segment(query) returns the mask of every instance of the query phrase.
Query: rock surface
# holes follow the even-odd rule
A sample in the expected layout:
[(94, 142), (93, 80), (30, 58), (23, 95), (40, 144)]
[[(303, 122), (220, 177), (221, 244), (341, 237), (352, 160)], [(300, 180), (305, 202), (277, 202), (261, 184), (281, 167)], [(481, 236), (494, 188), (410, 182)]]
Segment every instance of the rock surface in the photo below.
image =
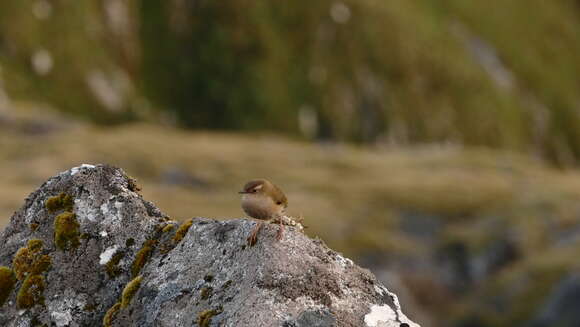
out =
[[(352, 326), (391, 327), (417, 326), (402, 313), (396, 295), (379, 283), (371, 273), (326, 247), (321, 240), (313, 240), (289, 227), (280, 243), (275, 240), (276, 226), (262, 229), (258, 243), (253, 247), (246, 247), (246, 238), (255, 222), (242, 219), (223, 221), (201, 218), (179, 225), (138, 194), (136, 185), (122, 170), (106, 165), (84, 165), (62, 173), (50, 179), (27, 198), (23, 207), (13, 215), (10, 223), (0, 237), (0, 265), (20, 270), (23, 276), (0, 309), (0, 325), (5, 326), (202, 326), (277, 326), (294, 327), (317, 326)], [(19, 249), (26, 248), (30, 240), (41, 240), (43, 246), (36, 255), (49, 256), (51, 264), (47, 269), (25, 269), (13, 263)], [(33, 304), (30, 308), (21, 306), (22, 286), (31, 275), (45, 283), (34, 289)], [(57, 236), (68, 241), (65, 247), (55, 245), (55, 227), (69, 232)], [(72, 212), (77, 221), (60, 227), (58, 222), (70, 217)]]

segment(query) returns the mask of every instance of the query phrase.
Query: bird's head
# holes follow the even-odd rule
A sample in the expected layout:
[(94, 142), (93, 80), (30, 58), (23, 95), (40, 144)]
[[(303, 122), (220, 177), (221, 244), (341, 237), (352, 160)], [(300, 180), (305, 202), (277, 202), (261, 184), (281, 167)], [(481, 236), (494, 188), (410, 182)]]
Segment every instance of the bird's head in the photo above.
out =
[(242, 191), (238, 192), (243, 195), (245, 199), (250, 199), (254, 198), (256, 199), (265, 197), (269, 198), (273, 201), (275, 205), (283, 209), (287, 207), (288, 203), (287, 199), (283, 192), (279, 188), (269, 181), (265, 179), (256, 179), (250, 181), (245, 184)]
[(270, 188), (271, 183), (268, 181), (264, 179), (255, 179), (257, 180), (252, 180), (246, 183), (244, 186), (242, 191), (238, 192), (240, 194), (247, 194), (249, 195), (254, 194), (258, 195), (259, 194), (267, 194), (267, 193)]

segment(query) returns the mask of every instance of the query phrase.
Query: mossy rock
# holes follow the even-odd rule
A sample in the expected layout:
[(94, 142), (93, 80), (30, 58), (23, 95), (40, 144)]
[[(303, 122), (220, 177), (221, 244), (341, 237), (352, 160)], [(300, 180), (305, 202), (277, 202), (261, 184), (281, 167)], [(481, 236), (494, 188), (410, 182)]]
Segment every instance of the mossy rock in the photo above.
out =
[(120, 252), (115, 253), (111, 259), (107, 262), (106, 267), (106, 271), (109, 277), (110, 278), (114, 278), (118, 276), (122, 271), (118, 264), (125, 254), (123, 251), (118, 251)]
[(46, 271), (47, 271), (51, 264), (51, 257), (48, 255), (43, 255), (41, 252), (43, 248), (43, 242), (38, 239), (33, 239), (28, 241), (27, 246), (19, 249), (13, 259), (13, 267), (17, 280), (24, 280), (27, 276), (35, 274), (41, 274)]
[(172, 239), (172, 240), (174, 244), (178, 244), (182, 240), (189, 230), (193, 222), (193, 219), (190, 219), (190, 220), (184, 223), (179, 227), (174, 236)]
[(198, 314), (197, 323), (200, 327), (208, 327), (210, 324), (213, 317), (213, 316), (217, 315), (223, 311), (220, 309), (209, 309), (203, 311)]
[(138, 276), (128, 283), (125, 287), (122, 293), (121, 304), (121, 308), (125, 308), (129, 306), (132, 300), (132, 299), (137, 292), (140, 287), (142, 280), (142, 276)]
[(202, 300), (206, 300), (211, 296), (213, 292), (213, 288), (211, 287), (204, 287), (201, 291), (201, 292), (200, 296)]
[(79, 238), (80, 236), (80, 225), (77, 220), (75, 214), (69, 211), (66, 211), (55, 218), (54, 226), (55, 234), (55, 244), (59, 249), (64, 250), (72, 249), (78, 247), (80, 244)]
[(40, 275), (29, 275), (24, 281), (18, 293), (17, 298), (17, 307), (20, 309), (27, 309), (39, 304), (44, 305), (44, 298), (43, 294), (45, 287), (44, 277)]
[(54, 196), (49, 198), (45, 201), (45, 207), (50, 213), (54, 213), (63, 210), (68, 211), (72, 211), (74, 204), (73, 197), (64, 193), (60, 193), (58, 196)]
[(121, 303), (115, 303), (106, 313), (103, 319), (103, 327), (111, 327), (114, 319), (116, 315), (121, 308)]
[(163, 233), (166, 233), (171, 231), (175, 228), (175, 224), (169, 224), (165, 226), (164, 226), (162, 230)]
[(142, 247), (137, 253), (133, 262), (131, 268), (132, 277), (136, 277), (144, 266), (149, 258), (150, 258), (157, 244), (157, 240), (147, 240)]
[(14, 288), (16, 282), (16, 278), (14, 272), (9, 268), (4, 266), (0, 266), (0, 308), (4, 303), (9, 298), (10, 294)]

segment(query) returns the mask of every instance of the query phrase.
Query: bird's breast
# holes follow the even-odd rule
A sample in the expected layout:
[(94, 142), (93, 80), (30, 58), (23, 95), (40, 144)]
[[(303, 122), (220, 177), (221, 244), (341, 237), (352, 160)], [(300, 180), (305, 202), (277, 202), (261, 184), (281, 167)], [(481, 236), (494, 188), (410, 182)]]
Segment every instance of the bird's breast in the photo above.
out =
[(273, 200), (265, 196), (247, 195), (242, 196), (242, 208), (246, 214), (254, 218), (263, 220), (270, 219), (274, 217), (280, 213), (281, 208), (275, 204)]

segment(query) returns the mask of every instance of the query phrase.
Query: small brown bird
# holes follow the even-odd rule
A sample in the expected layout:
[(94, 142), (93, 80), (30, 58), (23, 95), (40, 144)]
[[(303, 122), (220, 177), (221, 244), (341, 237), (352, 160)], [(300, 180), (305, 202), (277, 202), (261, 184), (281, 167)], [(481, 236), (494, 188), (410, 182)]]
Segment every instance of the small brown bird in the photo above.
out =
[(257, 240), (257, 236), (259, 232), (264, 225), (264, 221), (270, 221), (276, 219), (281, 223), (277, 235), (277, 239), (281, 240), (283, 235), (284, 227), (282, 223), (282, 217), (285, 213), (288, 203), (287, 199), (283, 192), (276, 185), (265, 179), (256, 179), (248, 182), (244, 185), (243, 190), (239, 192), (242, 196), (241, 202), (244, 212), (251, 217), (261, 220), (251, 233), (247, 240), (249, 245), (254, 245)]

